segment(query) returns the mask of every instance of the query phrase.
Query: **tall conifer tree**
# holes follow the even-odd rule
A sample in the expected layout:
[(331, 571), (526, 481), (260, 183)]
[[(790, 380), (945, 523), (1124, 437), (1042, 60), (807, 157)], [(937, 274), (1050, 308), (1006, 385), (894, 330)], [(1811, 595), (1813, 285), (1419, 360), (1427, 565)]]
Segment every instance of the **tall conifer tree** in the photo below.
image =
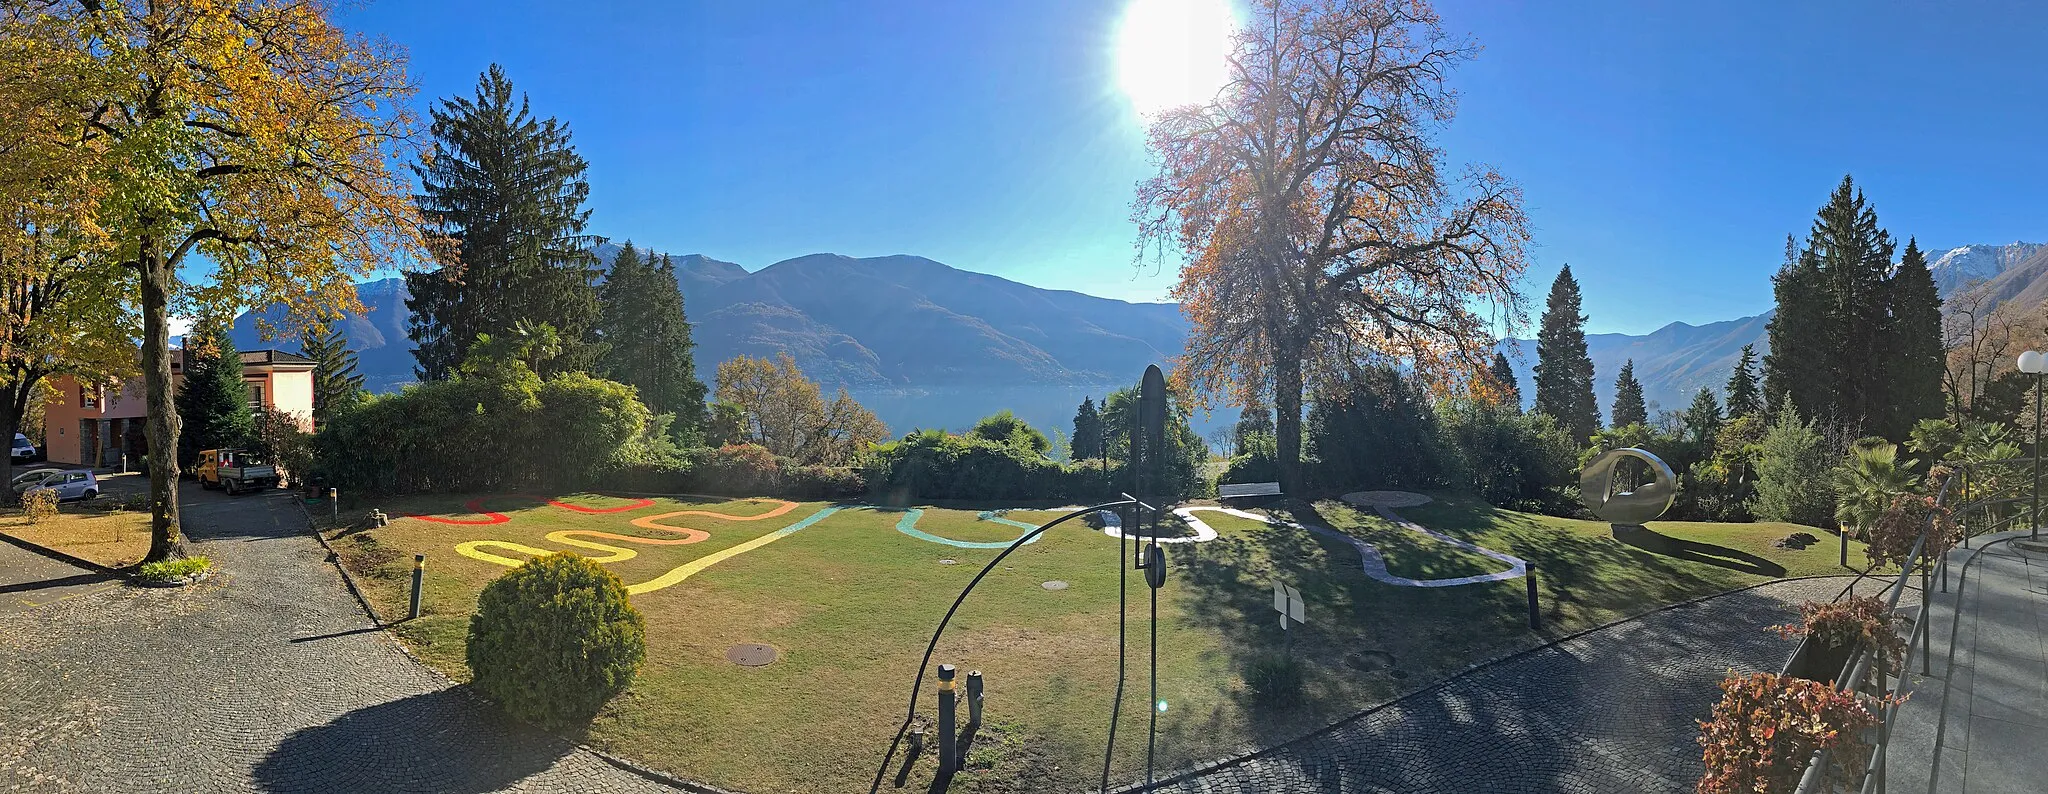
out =
[(703, 425), (705, 388), (694, 372), (694, 343), (671, 259), (663, 257), (657, 265), (651, 252), (644, 259), (629, 242), (615, 258), (601, 294), (598, 329), (605, 348), (600, 360), (601, 370), (610, 379), (634, 385), (649, 408), (656, 413), (675, 414), (677, 431), (694, 431)]
[(494, 63), (478, 82), (474, 97), (450, 97), (431, 110), (433, 149), (416, 171), (423, 191), (416, 198), (441, 267), (407, 276), (410, 339), (416, 344), (417, 374), (430, 381), (453, 376), (478, 334), (505, 336), (518, 325), (554, 327), (563, 350), (548, 363), (552, 371), (592, 367), (597, 353), (593, 332), (599, 310), (595, 283), (600, 271), (588, 250), (595, 240), (583, 234), (588, 219), (585, 162), (571, 145), (568, 127), (553, 118), (533, 118), (523, 95), (517, 98), (501, 67)]
[(301, 339), (302, 353), (314, 362), (312, 408), (315, 427), (323, 426), (339, 410), (360, 400), (364, 390), (364, 376), (358, 372), (358, 355), (348, 348), (346, 335), (338, 326), (307, 328)]
[(1071, 440), (1071, 457), (1077, 460), (1101, 458), (1102, 454), (1102, 425), (1099, 412), (1091, 397), (1085, 397), (1083, 402), (1078, 408), (1073, 421), (1073, 434)]
[(1871, 430), (1892, 440), (1903, 440), (1918, 420), (1944, 416), (1943, 387), (1945, 360), (1942, 333), (1942, 301), (1917, 240), (1909, 239), (1898, 266), (1888, 281), (1889, 321), (1883, 328), (1887, 391), (1885, 421)]
[(1758, 381), (1754, 344), (1747, 344), (1742, 349), (1740, 357), (1730, 376), (1725, 392), (1727, 413), (1729, 419), (1758, 414), (1762, 409), (1762, 398)]
[(1511, 407), (1519, 414), (1522, 406), (1519, 383), (1511, 364), (1503, 352), (1497, 351), (1489, 368), (1490, 374), (1503, 391), (1503, 403)]
[(200, 333), (189, 335), (183, 354), (183, 376), (176, 395), (176, 407), (183, 424), (179, 437), (178, 454), (181, 467), (190, 467), (202, 450), (241, 447), (253, 442), (255, 437), (255, 422), (240, 355), (223, 327), (213, 325)]
[(1586, 318), (1581, 312), (1580, 290), (1567, 265), (1561, 269), (1550, 290), (1538, 335), (1538, 361), (1535, 367), (1535, 411), (1552, 416), (1579, 443), (1585, 443), (1599, 428), (1599, 412), (1593, 390), (1594, 367), (1588, 354), (1583, 326)]
[(1808, 417), (1833, 404), (1826, 373), (1831, 334), (1827, 319), (1826, 295), (1816, 258), (1800, 250), (1792, 235), (1786, 236), (1786, 260), (1773, 280), (1776, 309), (1767, 329), (1768, 352), (1764, 356), (1764, 399), (1772, 410), (1789, 401)]
[(1709, 450), (1723, 424), (1722, 408), (1710, 388), (1702, 387), (1697, 391), (1691, 404), (1683, 416), (1683, 422), (1687, 433), (1694, 444)]
[(1616, 390), (1611, 412), (1611, 425), (1617, 428), (1648, 422), (1648, 412), (1641, 383), (1634, 376), (1632, 358), (1621, 367), (1616, 380)]

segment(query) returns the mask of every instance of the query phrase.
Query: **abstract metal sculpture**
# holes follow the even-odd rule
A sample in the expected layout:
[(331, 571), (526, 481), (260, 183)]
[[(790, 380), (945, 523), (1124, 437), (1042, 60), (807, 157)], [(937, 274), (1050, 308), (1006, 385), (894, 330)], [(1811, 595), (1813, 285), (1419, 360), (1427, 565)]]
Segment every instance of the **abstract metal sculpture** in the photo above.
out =
[[(1636, 448), (1621, 448), (1608, 451), (1596, 457), (1582, 470), (1580, 480), (1582, 502), (1600, 518), (1614, 524), (1625, 525), (1640, 525), (1661, 516), (1674, 502), (1677, 480), (1671, 468), (1650, 452)], [(1653, 481), (1619, 493), (1612, 491), (1616, 467), (1626, 458), (1634, 458), (1643, 462), (1653, 475)]]

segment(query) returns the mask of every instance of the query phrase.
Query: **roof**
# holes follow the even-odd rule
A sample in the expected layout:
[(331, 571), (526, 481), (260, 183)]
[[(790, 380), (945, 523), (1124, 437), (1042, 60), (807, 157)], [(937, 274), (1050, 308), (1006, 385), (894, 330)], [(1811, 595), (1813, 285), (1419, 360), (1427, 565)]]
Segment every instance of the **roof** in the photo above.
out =
[(308, 357), (272, 349), (240, 351), (241, 362), (245, 365), (257, 365), (266, 364), (291, 366), (295, 365), (308, 366), (314, 366), (316, 362)]

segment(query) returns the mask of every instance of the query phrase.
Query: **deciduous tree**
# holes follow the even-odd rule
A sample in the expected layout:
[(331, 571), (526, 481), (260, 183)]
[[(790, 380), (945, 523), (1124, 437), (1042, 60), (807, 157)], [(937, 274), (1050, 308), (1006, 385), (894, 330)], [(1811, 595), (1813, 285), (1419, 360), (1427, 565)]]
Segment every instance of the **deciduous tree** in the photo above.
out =
[(873, 443), (887, 437), (887, 427), (843, 390), (829, 404), (822, 399), (819, 385), (805, 377), (787, 351), (773, 361), (743, 355), (720, 364), (717, 374), (717, 402), (732, 405), (744, 416), (744, 441), (760, 445), (777, 455), (794, 458), (805, 463), (846, 464)]
[[(385, 165), (409, 139), (413, 123), (400, 101), (411, 93), (400, 53), (386, 44), (347, 34), (331, 22), (329, 5), (318, 0), (44, 0), (6, 5), (10, 18), (33, 17), (39, 26), (26, 41), (50, 60), (78, 65), (87, 101), (78, 106), (87, 131), (77, 144), (99, 155), (94, 171), (110, 197), (98, 206), (116, 261), (138, 274), (148, 441), (154, 460), (167, 460), (178, 446), (179, 418), (172, 404), (168, 346), (170, 306), (176, 301), (195, 315), (224, 315), (239, 307), (285, 305), (289, 322), (328, 319), (358, 309), (354, 279), (391, 266), (418, 248), (418, 223), (405, 186)], [(148, 561), (178, 554), (180, 541), (174, 466), (151, 466), (152, 541)], [(180, 270), (196, 270), (209, 278), (181, 282)]]
[(1455, 114), (1445, 75), (1477, 49), (1446, 35), (1429, 3), (1412, 0), (1260, 0), (1229, 58), (1229, 83), (1216, 100), (1165, 112), (1147, 133), (1157, 172), (1139, 184), (1133, 214), (1140, 228), (1141, 258), (1170, 251), (1186, 261), (1174, 292), (1193, 328), (1172, 376), (1195, 396), (1227, 395), (1232, 404), (1266, 403), (1274, 407), (1283, 485), (1299, 486), (1302, 403), (1306, 384), (1330, 380), (1362, 362), (1402, 364), (1439, 392), (1467, 386), (1490, 392), (1485, 373), (1497, 332), (1521, 321), (1521, 298), (1514, 290), (1528, 238), (1519, 190), (1497, 172), (1476, 167), (1459, 176), (1447, 172), (1435, 135)]

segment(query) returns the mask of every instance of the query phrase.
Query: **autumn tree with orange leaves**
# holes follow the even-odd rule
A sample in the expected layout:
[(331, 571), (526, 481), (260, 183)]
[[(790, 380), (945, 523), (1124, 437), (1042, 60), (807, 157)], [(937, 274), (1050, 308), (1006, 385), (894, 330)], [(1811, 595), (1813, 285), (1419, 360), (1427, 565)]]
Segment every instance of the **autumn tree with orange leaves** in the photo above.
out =
[(1518, 188), (1500, 174), (1480, 167), (1449, 177), (1432, 135), (1454, 118), (1454, 96), (1443, 81), (1449, 69), (1476, 55), (1476, 46), (1446, 36), (1433, 10), (1422, 0), (1260, 0), (1230, 59), (1230, 82), (1213, 102), (1166, 111), (1147, 133), (1157, 173), (1139, 184), (1133, 215), (1140, 228), (1140, 260), (1176, 254), (1187, 262), (1173, 291), (1192, 325), (1188, 346), (1174, 370), (1175, 385), (1206, 398), (1274, 406), (1284, 487), (1300, 487), (1301, 404), (1307, 382), (1332, 383), (1361, 364), (1404, 364), (1439, 394), (1461, 388), (1492, 396), (1501, 391), (1487, 372), (1498, 334), (1521, 326), (1525, 314), (1514, 284), (1523, 271), (1529, 237)]
[[(421, 246), (410, 189), (386, 165), (395, 156), (409, 156), (414, 120), (397, 101), (411, 94), (400, 53), (386, 44), (346, 34), (332, 23), (330, 5), (320, 0), (22, 0), (5, 4), (0, 23), (28, 51), (23, 58), (68, 66), (51, 77), (80, 117), (82, 133), (66, 143), (96, 161), (90, 166), (101, 190), (97, 214), (113, 262), (137, 275), (143, 341), (141, 363), (148, 413), (146, 430), (151, 460), (152, 561), (182, 554), (174, 455), (180, 423), (172, 403), (168, 322), (172, 308), (191, 316), (225, 318), (242, 309), (283, 304), (297, 323), (336, 319), (344, 311), (359, 309), (353, 281), (411, 254)], [(180, 270), (207, 275), (187, 282)]]

